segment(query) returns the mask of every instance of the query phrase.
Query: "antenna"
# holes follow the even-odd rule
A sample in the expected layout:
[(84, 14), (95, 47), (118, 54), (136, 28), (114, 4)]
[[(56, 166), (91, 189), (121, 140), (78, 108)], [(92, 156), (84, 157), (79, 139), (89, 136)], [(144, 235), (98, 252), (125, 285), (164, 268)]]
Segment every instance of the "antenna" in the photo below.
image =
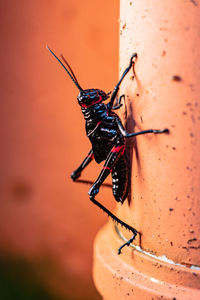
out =
[(83, 90), (79, 84), (76, 78), (76, 77), (73, 72), (70, 66), (66, 60), (65, 59), (63, 55), (61, 55), (61, 57), (66, 64), (69, 69), (69, 71), (66, 67), (61, 61), (48, 46), (46, 46), (47, 48), (50, 52), (57, 60), (62, 66), (68, 74), (77, 87), (80, 91), (84, 91)]

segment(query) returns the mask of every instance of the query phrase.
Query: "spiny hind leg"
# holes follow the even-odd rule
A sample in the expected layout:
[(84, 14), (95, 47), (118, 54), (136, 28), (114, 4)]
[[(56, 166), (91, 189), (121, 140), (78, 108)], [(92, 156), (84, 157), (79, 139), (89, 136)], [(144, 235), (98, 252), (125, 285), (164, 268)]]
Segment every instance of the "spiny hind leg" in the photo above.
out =
[[(123, 155), (122, 157), (119, 161), (116, 167), (115, 172), (112, 173), (113, 181), (113, 193), (115, 198), (117, 202), (121, 202), (122, 205), (127, 196), (128, 192), (128, 175), (127, 177), (128, 171), (125, 164), (124, 165)], [(118, 250), (118, 254), (121, 254), (121, 250), (126, 246), (128, 246), (132, 243), (135, 238), (137, 234), (137, 231), (133, 228), (134, 229), (132, 237), (121, 246)], [(117, 177), (118, 183), (117, 181), (118, 185), (117, 186), (115, 182)], [(121, 185), (123, 185), (123, 189), (120, 188)]]
[(137, 234), (137, 230), (133, 235), (126, 243), (122, 244), (123, 245), (119, 247), (118, 250), (118, 254), (121, 254), (122, 247), (123, 249), (125, 246), (129, 246), (133, 241), (135, 238)]
[(118, 254), (121, 254), (121, 250), (126, 246), (129, 246), (130, 244), (135, 238), (138, 232), (137, 231), (137, 230), (121, 220), (112, 213), (105, 207), (99, 202), (93, 197), (95, 196), (90, 196), (90, 200), (101, 209), (108, 214), (108, 216), (112, 218), (113, 221), (119, 223), (122, 227), (124, 226), (125, 228), (133, 233), (132, 237), (125, 243), (121, 246), (120, 246), (118, 250)]
[(129, 241), (124, 244), (119, 248), (118, 253), (119, 254), (121, 253), (121, 249), (127, 245), (128, 247), (132, 241), (133, 241), (137, 234), (137, 230), (133, 228), (129, 225), (118, 218), (99, 202), (95, 199), (95, 197), (98, 193), (100, 187), (109, 174), (112, 173), (113, 167), (114, 169), (119, 160), (121, 156), (123, 156), (125, 149), (125, 145), (120, 145), (122, 144), (117, 143), (111, 150), (107, 158), (102, 170), (99, 175), (99, 176), (95, 182), (91, 187), (88, 193), (91, 201), (110, 216), (113, 220), (114, 221), (125, 227), (127, 230), (132, 231), (133, 234)]
[(92, 197), (92, 196), (94, 197), (97, 193), (98, 195), (99, 189), (100, 187), (105, 180), (110, 174), (118, 161), (120, 157), (124, 151), (125, 146), (120, 144), (121, 143), (116, 143), (116, 144), (111, 150), (108, 155), (101, 171), (97, 179), (94, 183), (89, 190), (88, 194)]

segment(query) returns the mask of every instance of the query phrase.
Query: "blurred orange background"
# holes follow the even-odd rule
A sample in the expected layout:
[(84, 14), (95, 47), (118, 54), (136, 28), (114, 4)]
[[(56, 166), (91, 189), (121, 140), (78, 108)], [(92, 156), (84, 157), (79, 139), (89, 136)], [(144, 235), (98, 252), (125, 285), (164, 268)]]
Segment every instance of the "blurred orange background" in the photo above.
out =
[[(76, 99), (78, 90), (66, 73), (46, 48), (46, 43), (58, 55), (62, 52), (71, 65), (80, 83), (83, 88), (99, 88), (107, 92), (113, 89), (118, 77), (118, 26), (119, 4), (116, 0), (103, 0), (99, 1), (85, 0), (17, 1), (0, 1), (1, 19), (1, 80), (1, 100), (0, 121), (1, 138), (0, 223), (0, 299), (88, 299), (100, 299), (92, 281), (92, 247), (94, 236), (106, 219), (100, 210), (92, 205), (87, 194), (90, 185), (71, 182), (70, 174), (79, 165), (90, 149), (90, 144), (85, 133), (84, 120)], [(93, 180), (98, 176), (99, 167), (92, 163), (84, 173), (83, 178)], [(101, 195), (103, 201), (108, 202), (111, 194), (108, 188), (102, 188)]]

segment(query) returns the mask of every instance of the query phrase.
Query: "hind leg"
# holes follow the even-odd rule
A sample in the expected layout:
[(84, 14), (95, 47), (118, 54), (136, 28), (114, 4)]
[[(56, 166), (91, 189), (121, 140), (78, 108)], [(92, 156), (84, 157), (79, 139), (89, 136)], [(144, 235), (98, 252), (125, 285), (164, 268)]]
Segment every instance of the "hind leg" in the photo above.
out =
[(133, 234), (131, 238), (125, 243), (121, 246), (120, 246), (118, 250), (118, 254), (121, 254), (121, 250), (126, 246), (129, 246), (131, 243), (135, 238), (138, 232), (137, 231), (137, 230), (132, 227), (118, 218), (105, 207), (99, 202), (93, 197), (95, 196), (90, 196), (90, 200), (101, 209), (109, 215), (112, 219), (114, 221), (118, 223), (123, 227), (124, 226), (127, 230), (132, 231)]
[(125, 146), (118, 143), (111, 149), (106, 159), (105, 163), (97, 179), (93, 185), (91, 187), (88, 193), (91, 196), (95, 196), (97, 193), (98, 195), (99, 189), (100, 187), (105, 180), (112, 171), (119, 159), (122, 154), (123, 153), (124, 153)]
[[(113, 193), (113, 194), (115, 198), (117, 200), (115, 201), (121, 202), (122, 205), (124, 201), (127, 198), (128, 192), (129, 172), (128, 169), (126, 156), (124, 152), (124, 155), (121, 156), (112, 172)], [(130, 245), (135, 238), (137, 234), (138, 233), (134, 232), (132, 237), (118, 249), (118, 254), (120, 254), (123, 247), (128, 246)]]
[(130, 244), (135, 238), (137, 234), (137, 230), (118, 218), (99, 202), (95, 199), (95, 195), (99, 192), (100, 187), (103, 182), (112, 171), (115, 167), (117, 163), (120, 158), (120, 156), (124, 154), (124, 149), (125, 149), (124, 145), (117, 145), (112, 148), (112, 149), (108, 156), (101, 172), (99, 176), (95, 182), (90, 189), (88, 193), (90, 196), (90, 200), (101, 209), (108, 214), (111, 218), (122, 226), (124, 226), (127, 230), (132, 231), (133, 234), (131, 238), (118, 249), (118, 254), (120, 254), (123, 247), (127, 246), (131, 245)]

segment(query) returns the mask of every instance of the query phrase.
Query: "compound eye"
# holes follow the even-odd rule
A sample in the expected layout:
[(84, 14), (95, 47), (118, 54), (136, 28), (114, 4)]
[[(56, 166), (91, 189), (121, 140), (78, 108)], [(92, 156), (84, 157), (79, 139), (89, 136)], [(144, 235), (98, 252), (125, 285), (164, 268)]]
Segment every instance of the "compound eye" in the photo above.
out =
[(97, 95), (93, 94), (92, 95), (91, 94), (89, 98), (93, 100), (97, 97), (95, 96)]

